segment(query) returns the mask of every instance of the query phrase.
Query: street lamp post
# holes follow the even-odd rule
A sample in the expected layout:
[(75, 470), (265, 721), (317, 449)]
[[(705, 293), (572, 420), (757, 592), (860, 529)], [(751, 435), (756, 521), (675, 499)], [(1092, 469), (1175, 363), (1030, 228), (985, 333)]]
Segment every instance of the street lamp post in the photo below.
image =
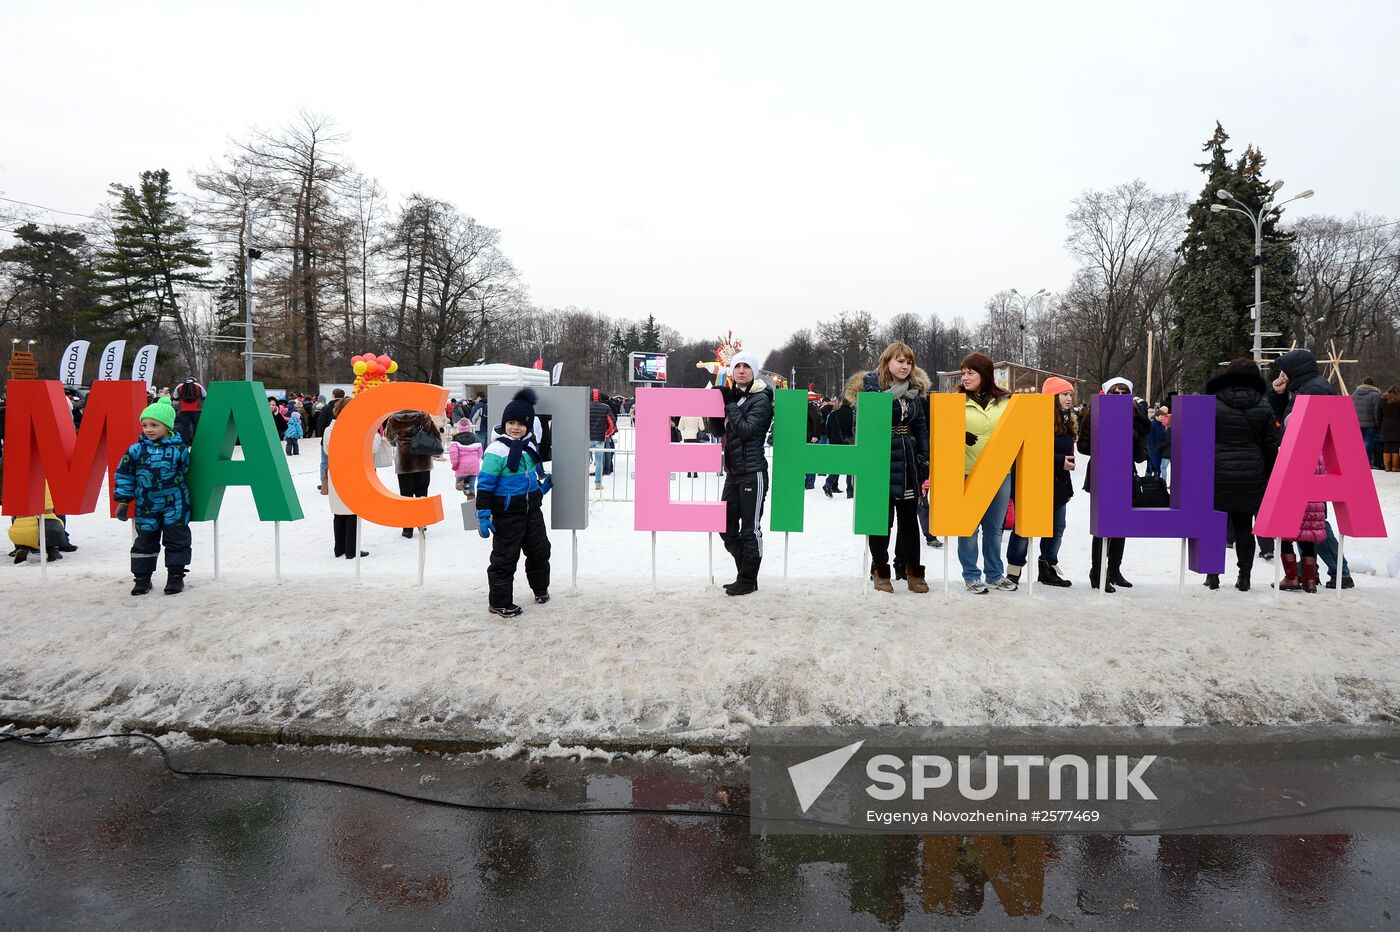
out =
[(1026, 343), (1028, 326), (1028, 304), (1037, 298), (1050, 294), (1046, 288), (1039, 289), (1036, 293), (1028, 297), (1021, 295), (1017, 289), (1013, 288), (1010, 293), (1017, 296), (1021, 300), (1022, 322), (1020, 327), (1022, 336), (1021, 357), (1021, 365), (1027, 365)]
[(1253, 223), (1255, 235), (1254, 264), (1253, 354), (1256, 365), (1263, 366), (1262, 348), (1262, 222), (1268, 214), (1293, 201), (1312, 197), (1315, 192), (1311, 189), (1305, 190), (1298, 195), (1276, 205), (1271, 200), (1281, 188), (1284, 182), (1276, 182), (1270, 189), (1268, 196), (1258, 211), (1251, 211), (1248, 206), (1223, 188), (1216, 191), (1217, 199), (1232, 201), (1238, 206), (1232, 207), (1222, 203), (1215, 203), (1210, 206), (1211, 212), (1234, 212), (1246, 216)]

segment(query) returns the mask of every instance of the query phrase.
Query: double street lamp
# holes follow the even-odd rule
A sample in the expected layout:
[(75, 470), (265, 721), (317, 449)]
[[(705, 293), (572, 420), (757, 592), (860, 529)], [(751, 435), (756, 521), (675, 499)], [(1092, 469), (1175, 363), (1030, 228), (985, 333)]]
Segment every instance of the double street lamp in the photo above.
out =
[(1223, 188), (1215, 192), (1219, 201), (1229, 201), (1239, 206), (1229, 206), (1223, 203), (1213, 203), (1210, 207), (1211, 212), (1233, 212), (1241, 214), (1250, 219), (1254, 226), (1255, 235), (1254, 266), (1254, 283), (1255, 297), (1253, 311), (1254, 324), (1253, 343), (1253, 354), (1255, 362), (1262, 367), (1262, 224), (1269, 214), (1294, 201), (1313, 197), (1314, 191), (1310, 189), (1275, 205), (1273, 199), (1284, 184), (1280, 180), (1270, 187), (1268, 196), (1257, 212)]
[(1028, 325), (1028, 307), (1030, 302), (1042, 296), (1047, 296), (1051, 293), (1043, 287), (1029, 297), (1021, 295), (1017, 289), (1013, 288), (1010, 293), (1021, 300), (1022, 320), (1020, 326), (1022, 339), (1021, 344), (1021, 365), (1028, 365), (1027, 360), (1026, 344)]

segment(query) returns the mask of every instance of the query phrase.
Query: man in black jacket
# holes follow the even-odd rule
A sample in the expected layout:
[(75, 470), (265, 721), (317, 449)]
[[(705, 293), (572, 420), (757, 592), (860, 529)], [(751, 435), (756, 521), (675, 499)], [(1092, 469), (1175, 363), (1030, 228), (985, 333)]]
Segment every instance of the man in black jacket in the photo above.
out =
[(599, 491), (603, 489), (602, 479), (604, 474), (611, 472), (611, 454), (601, 453), (606, 441), (615, 430), (615, 423), (611, 406), (603, 398), (599, 389), (593, 388), (591, 394), (589, 432), (590, 448), (601, 452), (592, 454), (595, 483), (595, 490)]
[[(829, 444), (848, 445), (854, 443), (854, 413), (843, 397), (839, 397), (825, 419), (825, 431)], [(822, 489), (829, 499), (835, 492), (839, 491), (839, 475), (833, 474), (827, 476)], [(853, 476), (848, 475), (846, 493), (848, 498), (853, 498)]]
[(315, 418), (315, 427), (317, 436), (323, 436), (335, 417), (334, 406), (346, 396), (343, 389), (337, 388), (332, 391), (331, 400), (317, 412)]
[(773, 390), (757, 377), (758, 359), (751, 352), (740, 352), (730, 361), (733, 384), (720, 388), (725, 404), (724, 419), (710, 419), (711, 432), (722, 434), (724, 464), (726, 475), (722, 498), (726, 505), (726, 528), (721, 536), (726, 548), (736, 561), (737, 579), (724, 587), (729, 596), (745, 595), (757, 591), (757, 580), (762, 558), (762, 521), (764, 501), (769, 483), (768, 465), (765, 453), (765, 440), (773, 420)]

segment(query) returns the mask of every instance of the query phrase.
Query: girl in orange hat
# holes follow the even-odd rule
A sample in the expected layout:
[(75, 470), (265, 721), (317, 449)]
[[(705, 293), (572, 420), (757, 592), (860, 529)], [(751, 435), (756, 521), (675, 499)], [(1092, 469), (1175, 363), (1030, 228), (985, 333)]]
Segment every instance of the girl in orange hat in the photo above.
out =
[[(1056, 587), (1068, 587), (1073, 584), (1058, 573), (1058, 554), (1066, 524), (1067, 505), (1074, 492), (1071, 475), (1076, 468), (1075, 445), (1077, 426), (1073, 411), (1075, 389), (1071, 383), (1061, 377), (1051, 377), (1041, 386), (1041, 393), (1055, 395), (1054, 424), (1053, 487), (1054, 491), (1053, 536), (1040, 539), (1037, 582)], [(1029, 541), (1012, 530), (1007, 549), (1007, 577), (1018, 582), (1028, 557)]]

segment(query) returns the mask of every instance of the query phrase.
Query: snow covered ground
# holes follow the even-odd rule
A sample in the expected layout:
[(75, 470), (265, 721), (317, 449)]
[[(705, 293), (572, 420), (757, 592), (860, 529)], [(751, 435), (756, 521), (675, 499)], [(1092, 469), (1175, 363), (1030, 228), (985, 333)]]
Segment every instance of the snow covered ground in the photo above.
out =
[[(1123, 568), (1136, 587), (1102, 598), (1088, 587), (1088, 497), (1073, 498), (1061, 564), (1075, 587), (973, 596), (961, 591), (956, 556), (951, 554), (952, 594), (941, 593), (943, 551), (925, 551), (932, 594), (865, 592), (862, 539), (851, 535), (851, 503), (807, 492), (807, 532), (791, 535), (786, 587), (783, 578), (784, 535), (769, 533), (760, 593), (734, 600), (708, 584), (706, 534), (659, 535), (656, 589), (651, 582), (650, 535), (632, 531), (633, 504), (597, 501), (579, 543), (578, 592), (569, 592), (570, 536), (554, 533), (554, 601), (537, 608), (519, 576), (524, 616), (507, 622), (485, 611), (485, 570), (490, 543), (462, 530), (450, 468), (437, 464), (431, 490), (444, 495), (447, 521), (428, 530), (425, 587), (416, 586), (418, 545), (391, 529), (365, 525), (363, 582), (355, 583), (353, 562), (333, 559), (327, 500), (317, 494), (317, 441), (306, 441), (291, 467), (307, 518), (281, 526), (281, 581), (274, 575), (273, 526), (256, 522), (247, 490), (229, 490), (221, 519), (221, 577), (212, 579), (212, 525), (194, 525), (195, 564), (183, 595), (131, 597), (127, 561), (130, 527), (99, 515), (73, 517), (70, 532), (81, 550), (50, 566), (46, 584), (37, 563), (0, 567), (5, 649), (0, 654), (0, 716), (75, 718), (96, 726), (140, 721), (174, 727), (308, 724), (393, 735), (405, 729), (486, 732), (502, 741), (589, 743), (650, 738), (681, 743), (742, 742), (752, 724), (1008, 724), (1400, 721), (1400, 578), (1390, 578), (1386, 565), (1400, 550), (1400, 475), (1375, 473), (1392, 538), (1348, 542), (1348, 550), (1380, 567), (1380, 575), (1357, 575), (1357, 589), (1311, 595), (1270, 592), (1270, 564), (1256, 564), (1256, 590), (1241, 594), (1229, 586), (1210, 593), (1193, 574), (1177, 594), (1178, 542), (1131, 540)], [(733, 575), (717, 537), (713, 558), (721, 583)]]

